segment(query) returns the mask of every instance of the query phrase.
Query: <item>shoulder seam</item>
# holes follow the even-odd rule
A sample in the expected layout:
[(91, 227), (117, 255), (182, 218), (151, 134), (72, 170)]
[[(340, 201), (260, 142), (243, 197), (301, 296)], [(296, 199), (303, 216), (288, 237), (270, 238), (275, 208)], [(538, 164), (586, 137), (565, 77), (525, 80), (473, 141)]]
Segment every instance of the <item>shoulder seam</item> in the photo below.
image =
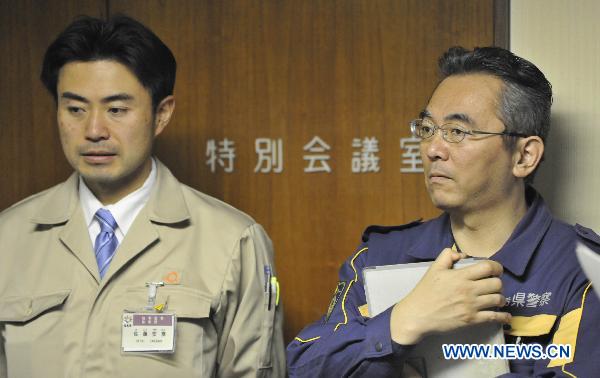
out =
[(358, 279), (358, 273), (354, 265), (355, 259), (362, 253), (368, 250), (368, 247), (364, 247), (355, 254), (351, 260), (351, 267), (354, 271), (355, 275), (354, 279), (350, 281), (346, 290), (343, 297), (341, 307), (342, 307), (342, 311), (344, 315), (344, 321), (337, 324), (334, 329), (334, 333), (342, 325), (346, 325), (348, 321), (347, 313), (345, 307), (345, 303), (347, 294), (352, 286)]

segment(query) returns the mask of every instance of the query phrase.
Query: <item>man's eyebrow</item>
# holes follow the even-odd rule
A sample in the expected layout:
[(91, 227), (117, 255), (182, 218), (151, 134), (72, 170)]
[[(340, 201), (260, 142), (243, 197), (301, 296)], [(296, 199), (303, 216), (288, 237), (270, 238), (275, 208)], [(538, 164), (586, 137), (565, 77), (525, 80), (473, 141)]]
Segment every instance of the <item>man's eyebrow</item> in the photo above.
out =
[[(475, 123), (467, 114), (461, 113), (453, 113), (444, 117), (444, 121), (445, 123), (455, 121), (459, 121), (466, 124), (471, 125), (475, 125)], [(424, 118), (432, 118), (432, 115), (426, 108), (419, 113), (419, 118), (423, 119)]]
[(103, 103), (109, 103), (115, 101), (130, 101), (134, 99), (135, 98), (131, 95), (126, 93), (121, 93), (113, 95), (105, 97), (100, 101)]
[(86, 103), (89, 103), (90, 101), (84, 97), (81, 96), (71, 92), (66, 91), (68, 92), (64, 92), (61, 94), (61, 98), (69, 99), (78, 101)]
[(431, 114), (426, 108), (419, 113), (419, 118), (423, 119), (424, 118), (431, 118)]
[(444, 121), (446, 122), (455, 121), (460, 121), (467, 124), (472, 125), (476, 124), (475, 123), (467, 114), (461, 113), (454, 113), (448, 115), (444, 117)]
[[(134, 99), (132, 95), (125, 93), (119, 93), (114, 95), (108, 96), (101, 100), (102, 103), (109, 103), (115, 101), (130, 101)], [(91, 103), (88, 99), (84, 97), (71, 92), (62, 92), (61, 98), (69, 99), (78, 101), (86, 103)]]

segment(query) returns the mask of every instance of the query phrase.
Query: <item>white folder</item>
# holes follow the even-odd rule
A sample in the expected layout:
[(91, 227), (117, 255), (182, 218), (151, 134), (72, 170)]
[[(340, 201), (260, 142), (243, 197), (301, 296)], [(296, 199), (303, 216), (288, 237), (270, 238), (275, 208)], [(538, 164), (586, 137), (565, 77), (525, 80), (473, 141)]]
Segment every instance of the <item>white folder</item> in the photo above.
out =
[[(499, 359), (483, 359), (445, 360), (442, 349), (442, 344), (504, 344), (504, 337), (502, 326), (496, 323), (488, 323), (464, 328), (451, 332), (429, 336), (422, 340), (411, 352), (406, 362), (423, 377), (448, 378), (479, 378), (494, 377), (509, 372), (509, 365), (507, 360)], [(363, 270), (364, 286), (369, 312), (369, 316), (373, 317), (389, 308), (402, 299), (415, 287), (430, 266), (432, 262), (416, 263), (368, 267)], [(455, 270), (478, 261), (474, 259), (464, 259), (455, 264)]]
[[(594, 288), (600, 288), (600, 255), (582, 243), (578, 243), (576, 249), (576, 254), (579, 260), (581, 266), (583, 270), (586, 275), (592, 282)], [(594, 291), (600, 298), (600, 290), (594, 290)]]

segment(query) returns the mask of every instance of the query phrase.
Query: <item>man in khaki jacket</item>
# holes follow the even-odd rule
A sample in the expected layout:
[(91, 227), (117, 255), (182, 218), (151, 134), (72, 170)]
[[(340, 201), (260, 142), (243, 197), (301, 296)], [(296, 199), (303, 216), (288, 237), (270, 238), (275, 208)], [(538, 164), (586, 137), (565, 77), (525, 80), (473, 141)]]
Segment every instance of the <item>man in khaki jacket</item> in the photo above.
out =
[(224, 203), (181, 184), (160, 161), (151, 157), (153, 139), (166, 127), (174, 109), (175, 60), (169, 49), (148, 29), (128, 17), (117, 17), (106, 22), (84, 17), (69, 25), (45, 53), (42, 80), (57, 101), (57, 117), (63, 150), (75, 172), (67, 181), (18, 203), (0, 214), (0, 377), (192, 377), (285, 376), (281, 322), (282, 318), (271, 242), (260, 225), (246, 215)]

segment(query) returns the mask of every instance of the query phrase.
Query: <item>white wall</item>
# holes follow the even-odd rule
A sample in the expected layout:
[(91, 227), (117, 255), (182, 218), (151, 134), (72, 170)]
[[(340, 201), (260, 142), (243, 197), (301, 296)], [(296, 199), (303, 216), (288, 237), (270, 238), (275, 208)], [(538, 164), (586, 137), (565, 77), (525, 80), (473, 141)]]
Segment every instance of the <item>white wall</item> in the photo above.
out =
[(600, 231), (600, 21), (600, 0), (511, 0), (510, 48), (514, 53), (531, 61), (541, 69), (553, 86), (554, 99), (550, 137), (546, 147), (546, 159), (539, 172), (534, 185), (542, 194), (556, 215), (572, 223), (577, 222)]

